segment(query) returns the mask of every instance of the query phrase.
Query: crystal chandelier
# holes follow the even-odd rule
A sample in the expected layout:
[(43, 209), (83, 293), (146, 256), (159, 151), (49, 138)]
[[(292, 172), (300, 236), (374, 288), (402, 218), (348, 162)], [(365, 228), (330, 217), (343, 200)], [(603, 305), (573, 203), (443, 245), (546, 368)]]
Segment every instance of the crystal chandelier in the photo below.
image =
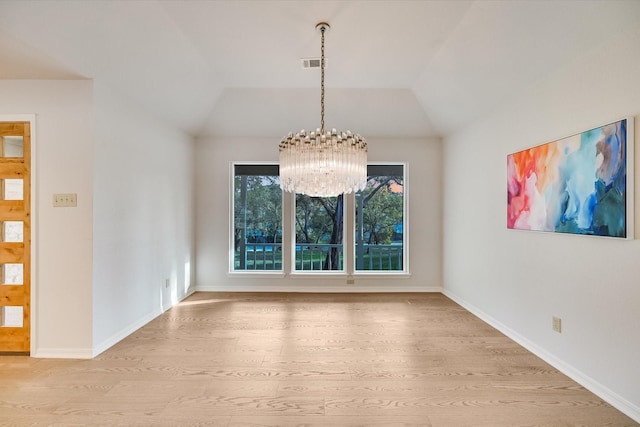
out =
[(296, 134), (290, 133), (279, 143), (279, 162), (280, 186), (285, 191), (303, 194), (313, 197), (331, 197), (346, 193), (356, 192), (364, 189), (367, 181), (367, 145), (364, 139), (358, 134), (353, 135), (350, 131), (340, 132), (335, 129), (325, 132), (324, 113), (325, 113), (324, 102), (325, 89), (324, 85), (325, 63), (325, 32), (330, 28), (328, 23), (322, 22), (316, 25), (321, 34), (321, 127), (307, 134), (304, 129)]

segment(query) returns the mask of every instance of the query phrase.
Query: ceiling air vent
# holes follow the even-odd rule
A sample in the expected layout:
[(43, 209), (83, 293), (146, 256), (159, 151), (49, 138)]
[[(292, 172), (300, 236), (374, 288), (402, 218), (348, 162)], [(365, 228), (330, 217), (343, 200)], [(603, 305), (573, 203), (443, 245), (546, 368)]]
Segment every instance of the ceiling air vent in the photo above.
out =
[[(303, 70), (304, 69), (311, 69), (320, 68), (321, 66), (321, 58), (301, 58), (301, 62)], [(325, 57), (325, 70), (327, 67), (327, 60)]]

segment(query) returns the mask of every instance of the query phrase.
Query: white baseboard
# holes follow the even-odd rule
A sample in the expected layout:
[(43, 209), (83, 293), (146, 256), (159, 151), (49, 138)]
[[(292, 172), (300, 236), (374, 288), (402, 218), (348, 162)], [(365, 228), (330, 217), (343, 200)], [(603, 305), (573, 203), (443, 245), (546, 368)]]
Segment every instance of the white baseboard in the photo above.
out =
[[(38, 348), (31, 353), (31, 357), (38, 358), (54, 358), (77, 359), (90, 359), (95, 357), (108, 349), (122, 340), (154, 319), (159, 316), (165, 311), (173, 306), (156, 309), (129, 325), (122, 329), (91, 349), (53, 348)], [(181, 300), (196, 292), (195, 289), (191, 289)]]
[[(169, 309), (173, 307), (171, 304), (170, 306), (155, 310), (137, 321), (126, 327), (98, 345), (93, 348), (93, 357), (97, 356), (122, 340), (154, 319), (162, 314)], [(179, 302), (186, 298), (195, 292), (195, 289), (189, 289), (186, 295), (181, 298), (178, 302)]]
[(435, 292), (440, 293), (444, 290), (440, 287), (428, 287), (420, 288), (405, 286), (384, 287), (380, 286), (356, 286), (352, 285), (348, 286), (281, 286), (277, 287), (260, 285), (242, 285), (232, 284), (230, 285), (208, 286), (200, 286), (196, 287), (196, 292), (277, 292), (300, 293), (397, 293), (426, 293)]
[(30, 357), (37, 358), (51, 358), (74, 359), (89, 359), (93, 358), (93, 352), (91, 348), (39, 348), (30, 354)]
[(92, 357), (94, 357), (100, 354), (119, 342), (154, 319), (163, 313), (160, 309), (156, 309), (135, 322), (127, 326), (111, 336), (98, 345), (94, 346)]
[(485, 322), (498, 330), (516, 342), (578, 383), (598, 396), (602, 399), (634, 420), (640, 423), (640, 407), (627, 400), (582, 372), (547, 351), (546, 350), (495, 319), (473, 305), (468, 303), (453, 293), (445, 289), (441, 292), (449, 298)]

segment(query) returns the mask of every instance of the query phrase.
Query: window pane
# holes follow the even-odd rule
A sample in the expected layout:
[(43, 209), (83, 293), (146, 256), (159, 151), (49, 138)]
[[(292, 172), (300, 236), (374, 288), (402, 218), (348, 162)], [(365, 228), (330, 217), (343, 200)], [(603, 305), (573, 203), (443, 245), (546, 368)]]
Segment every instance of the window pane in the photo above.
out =
[(337, 197), (311, 197), (296, 193), (296, 228), (295, 271), (324, 270), (343, 270), (343, 237), (344, 197), (341, 195)]
[(2, 264), (2, 271), (1, 269), (2, 277), (2, 284), (7, 285), (23, 285), (23, 264), (13, 263), (9, 263), (5, 264)]
[(385, 271), (402, 271), (404, 263), (403, 231), (404, 225), (404, 167), (400, 165), (368, 165), (368, 181), (366, 189), (356, 194), (356, 223), (355, 238), (356, 270)]
[(1, 157), (12, 158), (20, 158), (24, 157), (23, 146), (23, 136), (3, 136), (5, 137), (0, 137), (2, 141), (1, 150)]
[(23, 195), (23, 179), (4, 179), (0, 180), (2, 187), (2, 200), (24, 200)]
[(23, 322), (24, 310), (22, 306), (0, 306), (0, 327), (23, 327)]
[(282, 191), (279, 186), (278, 165), (235, 165), (234, 186), (234, 270), (244, 271), (249, 270), (282, 270)]
[(2, 224), (2, 242), (24, 242), (24, 223), (21, 221), (3, 221)]

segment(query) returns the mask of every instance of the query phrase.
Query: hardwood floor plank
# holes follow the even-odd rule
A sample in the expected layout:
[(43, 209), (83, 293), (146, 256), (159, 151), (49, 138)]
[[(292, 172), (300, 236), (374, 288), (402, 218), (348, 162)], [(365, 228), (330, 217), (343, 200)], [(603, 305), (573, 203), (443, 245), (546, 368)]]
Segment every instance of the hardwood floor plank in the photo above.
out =
[(23, 427), (27, 426), (32, 427), (227, 427), (231, 418), (230, 416), (218, 417), (209, 417), (205, 419), (199, 416), (194, 417), (187, 415), (183, 415), (179, 417), (155, 416), (151, 415), (135, 416), (131, 415), (117, 416), (103, 416), (97, 417), (93, 415), (30, 415), (25, 417), (13, 418), (3, 418), (0, 422), (0, 426), (5, 427)]
[(211, 381), (205, 388), (204, 393), (208, 395), (225, 396), (263, 397), (270, 397), (274, 398), (289, 394), (279, 392), (280, 380), (270, 381), (243, 381), (245, 380), (231, 381), (226, 381)]
[(202, 417), (232, 415), (258, 415), (262, 416), (277, 415), (287, 416), (292, 415), (324, 415), (324, 399), (316, 397), (286, 396), (277, 397), (265, 396), (230, 396), (201, 395), (197, 396), (181, 396), (175, 399), (167, 405), (165, 412), (173, 415), (186, 414), (198, 412)]
[(432, 427), (432, 425), (426, 417), (422, 416), (403, 416), (395, 417), (373, 416), (358, 416), (354, 417), (344, 416), (330, 416), (280, 417), (244, 416), (233, 416), (228, 427), (339, 427)]
[(409, 397), (419, 397), (436, 390), (436, 387), (430, 386), (422, 382), (386, 381), (371, 382), (367, 381), (352, 380), (338, 381), (334, 380), (320, 381), (288, 380), (279, 382), (278, 395), (292, 395), (346, 397), (360, 396), (365, 397), (384, 397), (388, 396)]
[(434, 409), (429, 416), (433, 427), (505, 427), (510, 426), (563, 427), (633, 427), (639, 425), (631, 420), (620, 417), (613, 408), (601, 407), (554, 408), (550, 407), (524, 409), (520, 407), (508, 407), (508, 405), (503, 405), (499, 407), (486, 407), (480, 408), (469, 407), (459, 408), (455, 411)]
[(537, 391), (531, 391), (516, 393), (511, 390), (507, 392), (494, 389), (487, 389), (483, 391), (474, 390), (463, 393), (459, 391), (446, 393), (442, 392), (426, 394), (422, 396), (400, 396), (389, 393), (383, 397), (357, 397), (326, 398), (326, 415), (379, 415), (399, 412), (409, 415), (424, 413), (430, 415), (442, 409), (450, 410), (457, 408), (495, 408), (498, 412), (502, 407), (517, 408), (530, 414), (550, 410), (560, 414), (576, 409), (596, 408), (609, 409), (608, 405), (598, 399), (588, 395), (581, 399), (567, 400), (563, 399), (564, 391), (542, 394)]

